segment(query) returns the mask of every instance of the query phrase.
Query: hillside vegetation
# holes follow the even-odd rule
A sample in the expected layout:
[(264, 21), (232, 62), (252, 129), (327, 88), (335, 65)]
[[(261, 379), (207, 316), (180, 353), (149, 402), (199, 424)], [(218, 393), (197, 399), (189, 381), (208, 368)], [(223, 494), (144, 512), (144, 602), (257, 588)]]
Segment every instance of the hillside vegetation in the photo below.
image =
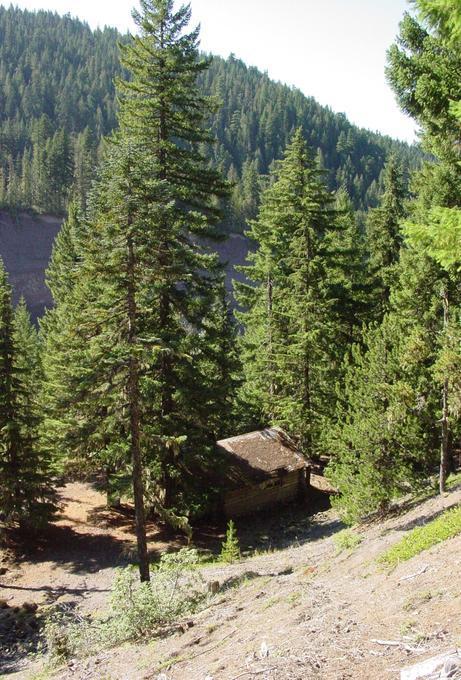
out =
[[(0, 523), (1, 538), (0, 663), (5, 674), (35, 672), (39, 677), (228, 680), (259, 676), (268, 680), (366, 680), (396, 675), (401, 667), (459, 644), (461, 493), (457, 471), (461, 462), (461, 38), (459, 0), (414, 0), (415, 16), (405, 15), (388, 53), (387, 76), (401, 106), (421, 127), (426, 159), (408, 178), (408, 168), (419, 159), (414, 149), (353, 128), (345, 120), (233, 58), (211, 62), (199, 52), (199, 29), (191, 27), (191, 7), (168, 0), (143, 0), (133, 16), (139, 32), (121, 38), (117, 66), (114, 30), (92, 32), (82, 23), (45, 12), (0, 11), (0, 65), (3, 71), (2, 166), (0, 228), (8, 267), (0, 260)], [(35, 327), (24, 300), (14, 298), (7, 269), (23, 264), (22, 248), (30, 247), (37, 262), (29, 274), (39, 296), (45, 247), (61, 218), (43, 214), (38, 221), (22, 210), (68, 212), (56, 237), (45, 278), (53, 302)], [(219, 259), (249, 238), (252, 244), (246, 261), (228, 279)], [(240, 518), (246, 497), (265, 513)], [(246, 233), (223, 239), (223, 222), (236, 230), (248, 222)], [(288, 497), (296, 492), (297, 504), (285, 509), (268, 505)], [(448, 677), (461, 674), (459, 654), (454, 651)], [(208, 524), (227, 511), (227, 529)], [(116, 69), (115, 100), (110, 81)]]
[[(0, 8), (0, 207), (33, 208), (41, 212), (64, 213), (70, 194), (85, 201), (101, 152), (101, 139), (117, 126), (114, 78), (123, 74), (118, 57), (118, 43), (129, 40), (114, 29), (93, 30), (79, 20), (43, 11), (31, 12), (10, 6)], [(409, 170), (420, 164), (421, 152), (405, 144), (351, 125), (343, 114), (335, 113), (299, 91), (272, 81), (267, 75), (231, 56), (227, 61), (216, 57), (208, 71), (198, 77), (202, 93), (218, 97), (219, 106), (210, 119), (210, 126), (218, 141), (211, 149), (205, 146), (204, 151), (216, 167), (236, 184), (226, 216), (227, 229), (241, 230), (247, 219), (255, 216), (262, 187), (259, 176), (268, 174), (275, 159), (280, 159), (293, 131), (301, 125), (308, 142), (324, 168), (330, 189), (346, 188), (356, 208), (365, 209), (376, 204), (382, 185), (382, 172), (386, 158), (394, 151)]]

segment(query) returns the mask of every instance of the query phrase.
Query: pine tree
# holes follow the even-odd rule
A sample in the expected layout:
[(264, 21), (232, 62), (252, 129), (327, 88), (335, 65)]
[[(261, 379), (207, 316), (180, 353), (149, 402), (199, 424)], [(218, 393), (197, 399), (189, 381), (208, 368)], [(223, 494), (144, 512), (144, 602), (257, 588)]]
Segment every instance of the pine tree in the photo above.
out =
[(343, 405), (339, 409), (337, 424), (330, 436), (330, 451), (332, 455), (327, 474), (332, 483), (340, 490), (340, 494), (334, 502), (347, 522), (356, 522), (374, 511), (386, 511), (393, 499), (413, 489), (423, 469), (425, 439), (417, 408), (417, 398), (408, 377), (400, 341), (403, 336), (401, 327), (395, 317), (387, 315), (381, 326), (367, 331), (363, 339), (365, 347), (355, 346), (351, 356), (346, 362), (346, 373)]
[(11, 292), (3, 265), (0, 260), (0, 472), (0, 511), (8, 522), (17, 522), (22, 526), (37, 527), (48, 521), (54, 511), (52, 490), (50, 486), (48, 456), (39, 446), (38, 431), (40, 412), (34, 396), (38, 394), (41, 377), (39, 350), (37, 334), (31, 323), (23, 299), (14, 315), (11, 303)]
[(365, 236), (354, 211), (352, 203), (346, 191), (342, 189), (336, 193), (335, 207), (337, 212), (335, 229), (328, 232), (325, 241), (325, 249), (328, 253), (331, 261), (328, 277), (329, 295), (333, 301), (331, 314), (335, 316), (339, 335), (336, 340), (338, 361), (342, 362), (344, 356), (350, 349), (353, 344), (360, 343), (363, 327), (373, 319), (371, 308), (373, 293), (373, 282), (367, 270), (368, 251)]
[[(62, 472), (71, 470), (74, 466), (81, 469), (88, 457), (88, 449), (78, 443), (79, 424), (72, 408), (72, 402), (76, 387), (76, 376), (80, 376), (80, 357), (84, 356), (85, 348), (84, 340), (81, 334), (75, 332), (76, 319), (78, 318), (80, 301), (75, 298), (74, 290), (79, 268), (84, 231), (83, 218), (76, 204), (71, 202), (68, 215), (56, 237), (49, 265), (46, 274), (46, 282), (52, 294), (55, 305), (52, 309), (47, 310), (39, 322), (43, 345), (43, 367), (44, 377), (40, 398), (44, 415), (44, 421), (41, 430), (42, 445), (53, 451), (54, 466)], [(88, 445), (92, 447), (92, 442), (88, 440)]]
[(222, 562), (230, 564), (239, 560), (241, 555), (240, 552), (239, 542), (235, 526), (233, 520), (229, 520), (226, 531), (226, 537), (222, 544), (221, 549), (220, 558)]
[(406, 214), (404, 203), (406, 193), (401, 166), (396, 157), (391, 157), (386, 164), (384, 171), (384, 191), (380, 199), (378, 207), (369, 211), (367, 218), (367, 243), (370, 254), (369, 264), (371, 273), (375, 278), (376, 293), (375, 318), (380, 320), (388, 307), (389, 298), (391, 289), (396, 279), (395, 273), (402, 241), (402, 221)]
[(406, 225), (407, 240), (419, 263), (424, 263), (426, 272), (436, 272), (435, 276), (423, 276), (419, 282), (427, 297), (426, 306), (420, 306), (414, 311), (418, 317), (425, 320), (425, 331), (431, 345), (430, 366), (433, 392), (441, 392), (440, 409), (433, 409), (433, 430), (437, 422), (441, 423), (439, 487), (444, 492), (446, 477), (449, 471), (451, 441), (459, 426), (451, 385), (457, 383), (456, 367), (458, 363), (454, 350), (460, 302), (459, 292), (460, 287), (458, 246), (461, 217), (459, 130), (461, 115), (459, 73), (461, 62), (458, 21), (459, 12), (451, 0), (441, 3), (430, 0), (417, 0), (416, 5), (422, 18), (428, 21), (428, 29), (418, 23), (417, 19), (406, 15), (401, 25), (398, 43), (389, 50), (387, 73), (402, 108), (417, 120), (423, 131), (423, 144), (437, 159), (426, 164), (415, 182), (417, 200), (411, 214), (411, 223)]

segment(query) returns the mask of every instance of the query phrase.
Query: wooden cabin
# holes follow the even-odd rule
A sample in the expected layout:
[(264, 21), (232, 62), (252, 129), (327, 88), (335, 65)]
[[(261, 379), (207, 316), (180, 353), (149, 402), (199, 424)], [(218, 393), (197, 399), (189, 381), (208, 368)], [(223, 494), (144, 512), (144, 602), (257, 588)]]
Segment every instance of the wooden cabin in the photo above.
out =
[(227, 518), (232, 518), (251, 513), (267, 507), (299, 499), (305, 499), (309, 482), (309, 468), (305, 460), (289, 437), (280, 428), (268, 428), (217, 441), (218, 454), (223, 463), (221, 485), (221, 508)]

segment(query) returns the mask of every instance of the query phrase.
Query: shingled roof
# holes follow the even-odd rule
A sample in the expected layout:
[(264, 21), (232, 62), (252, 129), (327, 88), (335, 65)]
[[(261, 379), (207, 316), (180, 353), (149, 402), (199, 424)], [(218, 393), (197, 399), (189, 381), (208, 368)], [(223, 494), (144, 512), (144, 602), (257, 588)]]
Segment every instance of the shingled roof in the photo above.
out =
[(217, 442), (218, 450), (226, 461), (225, 486), (229, 488), (258, 483), (275, 476), (302, 469), (306, 466), (306, 461), (300, 454), (291, 439), (279, 428), (268, 428), (221, 440)]

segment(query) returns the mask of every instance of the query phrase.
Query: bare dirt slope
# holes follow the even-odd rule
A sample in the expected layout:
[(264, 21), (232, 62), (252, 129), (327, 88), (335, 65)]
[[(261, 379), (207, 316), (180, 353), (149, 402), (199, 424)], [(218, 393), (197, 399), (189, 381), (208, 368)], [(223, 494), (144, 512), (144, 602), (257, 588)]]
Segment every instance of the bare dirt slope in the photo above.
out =
[[(0, 256), (4, 261), (13, 289), (15, 304), (23, 294), (34, 320), (43, 314), (44, 308), (52, 305), (51, 295), (45, 283), (45, 270), (48, 265), (54, 240), (61, 226), (62, 218), (49, 215), (34, 216), (20, 211), (15, 217), (4, 211), (0, 211)], [(232, 279), (243, 280), (243, 275), (234, 268), (245, 263), (250, 243), (245, 236), (238, 234), (231, 234), (223, 241), (207, 244), (218, 252), (221, 261), (225, 266), (227, 290), (232, 291)]]
[(15, 304), (22, 294), (34, 319), (42, 314), (45, 306), (50, 307), (52, 303), (51, 294), (44, 282), (44, 273), (48, 263), (55, 237), (60, 228), (61, 219), (53, 216), (33, 216), (26, 213), (20, 213), (14, 217), (6, 212), (0, 211), (0, 256), (3, 260), (13, 288)]
[[(399, 668), (461, 645), (461, 535), (435, 547), (389, 572), (382, 570), (375, 561), (384, 550), (403, 536), (406, 531), (437, 516), (444, 509), (461, 502), (461, 488), (442, 497), (433, 498), (379, 524), (361, 529), (362, 543), (352, 552), (337, 552), (333, 536), (342, 528), (333, 510), (319, 512), (307, 518), (305, 510), (288, 509), (271, 518), (260, 518), (250, 526), (242, 522), (238, 531), (245, 546), (272, 546), (272, 550), (230, 566), (209, 566), (203, 570), (204, 579), (220, 582), (220, 589), (207, 609), (192, 618), (187, 627), (143, 645), (128, 644), (82, 661), (72, 661), (49, 676), (64, 679), (110, 679), (215, 680), (259, 679), (268, 680), (306, 680), (318, 678), (329, 680), (399, 678)], [(66, 487), (67, 500), (58, 528), (82, 535), (72, 558), (65, 562), (66, 547), (56, 543), (57, 562), (45, 560), (39, 565), (27, 560), (2, 578), (2, 597), (46, 598), (49, 588), (73, 598), (87, 612), (103, 606), (113, 575), (114, 562), (123, 561), (124, 547), (130, 544), (130, 521), (121, 524), (102, 518), (102, 498), (87, 487), (82, 499), (82, 489), (74, 485)], [(43, 663), (18, 661), (10, 664), (7, 677), (23, 680), (33, 678)], [(166, 545), (152, 527), (151, 546), (160, 551)]]

